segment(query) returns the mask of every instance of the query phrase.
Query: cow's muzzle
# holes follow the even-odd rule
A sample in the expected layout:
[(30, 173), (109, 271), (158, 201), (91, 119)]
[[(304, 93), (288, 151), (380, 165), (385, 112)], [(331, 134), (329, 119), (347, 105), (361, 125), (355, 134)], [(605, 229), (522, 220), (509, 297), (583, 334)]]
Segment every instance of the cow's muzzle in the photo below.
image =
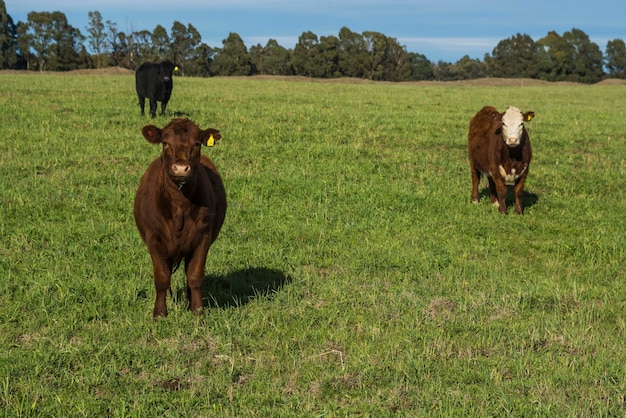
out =
[(191, 167), (189, 164), (177, 163), (173, 163), (170, 168), (170, 177), (179, 188), (180, 189), (189, 179), (191, 175)]
[(189, 164), (179, 163), (173, 163), (171, 166), (171, 172), (173, 176), (178, 177), (188, 177), (191, 172), (191, 167)]
[(508, 137), (506, 141), (506, 145), (510, 147), (516, 147), (520, 145), (520, 139), (516, 137)]

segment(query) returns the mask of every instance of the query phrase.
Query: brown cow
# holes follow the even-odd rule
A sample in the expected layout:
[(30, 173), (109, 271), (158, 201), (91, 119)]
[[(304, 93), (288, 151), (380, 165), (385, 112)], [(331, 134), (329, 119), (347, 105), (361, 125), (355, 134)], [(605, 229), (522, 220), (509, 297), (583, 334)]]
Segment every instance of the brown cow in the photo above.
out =
[(491, 201), (493, 205), (498, 205), (500, 213), (506, 214), (507, 210), (505, 200), (507, 192), (507, 186), (514, 186), (515, 204), (515, 211), (518, 215), (523, 213), (522, 194), (532, 155), (531, 144), (523, 122), (531, 120), (535, 115), (532, 111), (524, 113), (514, 107), (509, 107), (504, 113), (499, 113), (494, 107), (486, 106), (477, 113), (470, 121), (468, 140), (468, 150), (472, 181), (471, 200), (478, 203), (479, 197), (478, 187), (482, 173), (488, 177)]
[(161, 156), (153, 161), (141, 179), (134, 202), (134, 217), (139, 232), (149, 251), (152, 260), (156, 295), (153, 317), (167, 316), (166, 293), (170, 288), (171, 274), (184, 259), (187, 282), (186, 294), (188, 307), (196, 313), (203, 307), (201, 291), (204, 277), (207, 252), (219, 233), (225, 218), (226, 208), (226, 195), (223, 183), (215, 166), (207, 157), (201, 154), (201, 145), (213, 146), (214, 141), (221, 138), (219, 131), (212, 129), (201, 130), (196, 124), (187, 119), (174, 119), (162, 129), (152, 125), (144, 126), (142, 132), (147, 141), (153, 144), (162, 144)]

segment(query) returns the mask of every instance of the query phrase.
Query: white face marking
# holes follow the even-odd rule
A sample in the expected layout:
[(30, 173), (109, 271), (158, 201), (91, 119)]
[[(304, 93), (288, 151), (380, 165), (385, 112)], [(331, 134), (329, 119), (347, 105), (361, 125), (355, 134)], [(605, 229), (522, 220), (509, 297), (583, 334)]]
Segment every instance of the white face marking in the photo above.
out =
[(525, 171), (526, 167), (519, 173), (517, 173), (515, 168), (512, 169), (510, 174), (506, 173), (506, 171), (502, 165), (500, 165), (499, 168), (500, 173), (505, 182), (506, 185), (511, 186), (515, 185), (515, 181), (521, 177)]
[(523, 114), (517, 107), (509, 107), (505, 112), (502, 118), (502, 130), (503, 138), (507, 146), (512, 147), (516, 147), (520, 145), (521, 138), (523, 130)]

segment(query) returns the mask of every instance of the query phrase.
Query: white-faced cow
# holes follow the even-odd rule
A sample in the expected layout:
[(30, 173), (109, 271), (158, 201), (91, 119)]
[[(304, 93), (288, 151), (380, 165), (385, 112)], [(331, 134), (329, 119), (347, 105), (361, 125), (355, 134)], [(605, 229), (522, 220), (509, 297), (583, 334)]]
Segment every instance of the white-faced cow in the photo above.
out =
[(144, 63), (137, 69), (135, 74), (136, 82), (136, 90), (139, 100), (142, 116), (144, 115), (145, 99), (149, 99), (151, 118), (156, 117), (157, 101), (161, 101), (161, 115), (164, 115), (167, 104), (171, 96), (173, 84), (172, 77), (174, 71), (179, 70), (176, 65), (167, 60), (160, 63), (152, 63), (148, 62)]
[(515, 211), (518, 215), (523, 213), (522, 195), (532, 156), (531, 144), (524, 123), (531, 120), (535, 115), (532, 111), (523, 113), (515, 107), (510, 107), (503, 113), (498, 112), (494, 107), (486, 106), (477, 113), (470, 121), (468, 139), (468, 150), (472, 182), (471, 200), (477, 203), (479, 199), (478, 185), (482, 174), (488, 176), (491, 203), (499, 207), (499, 213), (507, 214), (506, 202), (507, 186), (514, 186), (515, 206)]
[(219, 131), (212, 129), (201, 130), (196, 124), (187, 119), (175, 119), (162, 129), (152, 125), (145, 126), (142, 132), (147, 141), (153, 144), (162, 144), (162, 154), (152, 162), (140, 181), (134, 203), (134, 217), (139, 232), (149, 251), (152, 261), (156, 294), (153, 317), (167, 316), (166, 294), (170, 287), (171, 273), (184, 260), (187, 282), (187, 302), (190, 309), (196, 313), (203, 306), (201, 293), (208, 250), (220, 232), (226, 213), (226, 194), (223, 183), (216, 168), (209, 158), (201, 154), (201, 145), (210, 145), (221, 137)]

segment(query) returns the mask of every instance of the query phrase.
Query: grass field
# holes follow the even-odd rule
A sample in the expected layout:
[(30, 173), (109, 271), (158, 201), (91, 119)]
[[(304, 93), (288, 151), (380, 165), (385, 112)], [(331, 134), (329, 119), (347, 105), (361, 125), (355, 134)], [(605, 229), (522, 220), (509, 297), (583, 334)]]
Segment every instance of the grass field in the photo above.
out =
[[(216, 147), (203, 150), (220, 168), (228, 193), (229, 209), (223, 231), (208, 254), (206, 292), (207, 309), (197, 318), (185, 310), (183, 271), (175, 273), (169, 318), (152, 321), (154, 293), (150, 260), (132, 219), (132, 202), (140, 176), (161, 150), (143, 139), (140, 129), (152, 120), (140, 117), (131, 76), (0, 74), (0, 128), (0, 416), (127, 417), (167, 416), (202, 417), (485, 416), (626, 417), (626, 85), (481, 86), (410, 84), (361, 84), (249, 79), (176, 79), (167, 117), (153, 121), (162, 127), (174, 116), (189, 117), (201, 126), (220, 129), (224, 138)], [(470, 203), (471, 184), (466, 149), (468, 121), (486, 104), (535, 111), (536, 117), (528, 125), (535, 155), (526, 184), (525, 215), (499, 215), (485, 197), (477, 206)]]

